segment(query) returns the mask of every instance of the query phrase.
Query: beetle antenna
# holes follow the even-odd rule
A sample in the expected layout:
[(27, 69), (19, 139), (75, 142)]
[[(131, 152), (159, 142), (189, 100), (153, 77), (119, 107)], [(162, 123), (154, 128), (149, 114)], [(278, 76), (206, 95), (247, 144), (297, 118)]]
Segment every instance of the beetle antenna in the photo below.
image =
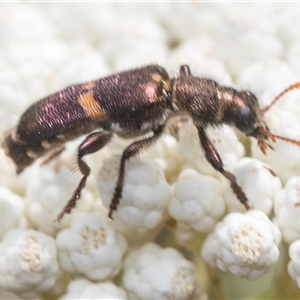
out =
[(300, 87), (300, 82), (296, 82), (285, 89), (278, 95), (274, 98), (274, 99), (270, 104), (266, 106), (261, 109), (263, 113), (270, 109), (271, 106), (273, 106), (273, 104), (277, 102), (283, 95), (290, 91), (294, 89), (299, 89)]

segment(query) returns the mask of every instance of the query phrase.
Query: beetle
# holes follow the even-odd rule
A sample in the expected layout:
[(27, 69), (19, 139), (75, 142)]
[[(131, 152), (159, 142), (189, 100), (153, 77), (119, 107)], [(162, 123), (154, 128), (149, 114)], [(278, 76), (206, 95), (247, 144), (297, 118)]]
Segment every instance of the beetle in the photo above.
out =
[(292, 89), (300, 87), (300, 82), (285, 89), (268, 107), (261, 109), (254, 94), (249, 91), (239, 91), (233, 88), (220, 85), (212, 79), (196, 77), (191, 74), (190, 68), (186, 65), (181, 65), (179, 76), (171, 79), (163, 67), (156, 65), (150, 65), (143, 67), (111, 75), (107, 77), (72, 86), (44, 98), (30, 106), (21, 117), (16, 127), (6, 132), (2, 146), (6, 154), (15, 162), (17, 173), (21, 172), (38, 158), (52, 152), (52, 156), (56, 155), (62, 150), (65, 143), (82, 135), (88, 135), (79, 146), (77, 152), (77, 161), (82, 177), (74, 193), (57, 218), (59, 220), (66, 214), (71, 212), (80, 196), (90, 172), (90, 168), (83, 160), (84, 156), (96, 152), (109, 143), (114, 134), (122, 138), (141, 138), (131, 144), (124, 150), (120, 160), (117, 182), (110, 206), (108, 216), (112, 219), (113, 212), (117, 207), (121, 198), (124, 181), (126, 161), (150, 146), (158, 140), (163, 133), (170, 119), (183, 115), (189, 115), (197, 129), (201, 146), (207, 160), (213, 168), (222, 174), (230, 181), (231, 187), (239, 200), (247, 210), (250, 209), (247, 198), (238, 184), (234, 175), (225, 169), (221, 157), (206, 133), (207, 127), (225, 124), (235, 127), (246, 135), (256, 138), (261, 151), (266, 154), (267, 148), (273, 148), (268, 143), (269, 139), (273, 140), (280, 139), (300, 146), (300, 142), (271, 133), (264, 120), (264, 112), (270, 108), (281, 96)]

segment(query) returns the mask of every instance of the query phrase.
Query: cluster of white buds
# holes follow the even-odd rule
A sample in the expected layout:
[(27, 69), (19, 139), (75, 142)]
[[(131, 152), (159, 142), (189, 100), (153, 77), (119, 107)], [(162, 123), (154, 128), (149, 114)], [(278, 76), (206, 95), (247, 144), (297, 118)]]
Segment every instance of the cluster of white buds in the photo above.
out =
[[(198, 300), (207, 298), (206, 291), (216, 298), (299, 298), (300, 278), (300, 147), (282, 140), (270, 138), (266, 156), (261, 152), (256, 139), (242, 136), (229, 125), (219, 124), (205, 132), (220, 155), (226, 170), (233, 174), (249, 201), (249, 211), (239, 202), (228, 181), (208, 163), (202, 151), (197, 130), (193, 122), (181, 116), (171, 121), (162, 138), (141, 155), (126, 161), (124, 184), (120, 202), (110, 221), (107, 215), (116, 184), (122, 151), (133, 141), (114, 137), (108, 146), (83, 158), (92, 170), (75, 208), (57, 223), (56, 218), (73, 193), (80, 179), (77, 163), (76, 150), (84, 137), (66, 144), (66, 150), (45, 164), (41, 158), (17, 176), (13, 163), (0, 147), (0, 299), (76, 299), (161, 299)], [(263, 108), (288, 86), (300, 80), (300, 30), (300, 6), (296, 3), (199, 3), (194, 2), (128, 3), (30, 3), (20, 2), (0, 4), (0, 145), (8, 133), (17, 123), (25, 109), (36, 100), (63, 89), (69, 85), (84, 82), (122, 71), (154, 63), (163, 66), (173, 79), (178, 77), (180, 65), (188, 64), (194, 76), (212, 78), (222, 85), (254, 92)], [(300, 88), (295, 88), (264, 113), (266, 123), (273, 134), (300, 141)], [(237, 277), (247, 278), (243, 283), (248, 294), (236, 295)], [(281, 290), (274, 288), (276, 280), (283, 273)], [(287, 289), (292, 285), (296, 288), (294, 293)], [(267, 279), (269, 284), (258, 284)]]

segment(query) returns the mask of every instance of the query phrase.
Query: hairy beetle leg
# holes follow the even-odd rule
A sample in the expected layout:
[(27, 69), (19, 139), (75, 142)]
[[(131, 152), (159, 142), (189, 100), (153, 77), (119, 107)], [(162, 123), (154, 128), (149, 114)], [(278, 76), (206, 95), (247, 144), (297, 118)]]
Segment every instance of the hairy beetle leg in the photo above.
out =
[(221, 157), (212, 143), (208, 138), (206, 134), (204, 129), (200, 127), (199, 129), (198, 127), (198, 133), (200, 140), (205, 156), (207, 160), (212, 166), (212, 167), (218, 171), (230, 181), (231, 187), (238, 199), (244, 206), (248, 211), (250, 208), (247, 197), (246, 196), (239, 185), (238, 185), (236, 181), (236, 177), (231, 173), (230, 172), (225, 170), (223, 164)]

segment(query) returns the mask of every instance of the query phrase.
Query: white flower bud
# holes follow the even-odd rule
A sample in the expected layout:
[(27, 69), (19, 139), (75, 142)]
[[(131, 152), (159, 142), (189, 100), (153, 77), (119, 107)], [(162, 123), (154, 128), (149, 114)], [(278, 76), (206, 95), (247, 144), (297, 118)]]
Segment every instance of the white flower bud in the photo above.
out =
[(281, 240), (281, 235), (279, 230), (268, 218), (265, 214), (259, 211), (250, 210), (244, 214), (238, 213), (232, 213), (226, 216), (223, 221), (218, 224), (213, 232), (209, 235), (204, 244), (202, 250), (202, 255), (205, 261), (212, 266), (224, 271), (228, 271), (238, 276), (250, 279), (254, 279), (258, 278), (270, 270), (271, 267), (277, 262), (279, 255), (279, 251), (278, 246)]

